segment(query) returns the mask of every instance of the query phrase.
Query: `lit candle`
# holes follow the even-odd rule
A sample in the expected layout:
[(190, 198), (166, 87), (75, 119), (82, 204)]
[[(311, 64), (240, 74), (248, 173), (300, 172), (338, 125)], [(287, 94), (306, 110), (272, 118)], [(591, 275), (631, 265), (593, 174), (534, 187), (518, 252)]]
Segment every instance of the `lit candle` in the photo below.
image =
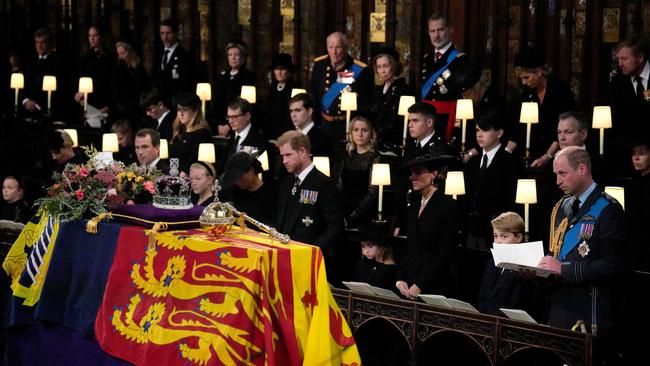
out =
[(57, 81), (55, 76), (47, 75), (46, 74), (43, 78), (42, 85), (42, 89), (43, 91), (47, 91), (47, 106), (48, 114), (51, 108), (51, 94), (52, 92), (57, 90)]
[(23, 88), (24, 88), (24, 75), (21, 73), (12, 73), (11, 76), (10, 83), (10, 87), (15, 90), (15, 108), (17, 112), (18, 104), (19, 90)]
[(529, 204), (533, 204), (537, 203), (536, 185), (536, 181), (533, 179), (518, 179), (517, 183), (516, 194), (516, 198), (515, 202), (520, 204), (524, 204), (524, 212), (525, 230), (525, 234), (528, 235), (529, 229)]
[(592, 123), (592, 127), (600, 129), (600, 141), (599, 152), (601, 156), (604, 154), (604, 129), (610, 128), (612, 127), (612, 123), (611, 108), (608, 106), (595, 106), (593, 110)]
[(375, 163), (372, 167), (371, 181), (371, 185), (378, 185), (378, 218), (380, 222), (382, 220), (383, 190), (383, 185), (391, 185), (390, 172), (390, 168), (389, 164), (383, 163)]
[(357, 92), (342, 92), (341, 95), (341, 110), (346, 110), (346, 135), (349, 135), (350, 131), (349, 130), (351, 111), (357, 111)]
[(403, 145), (405, 146), (406, 142), (408, 126), (408, 110), (415, 102), (415, 96), (409, 96), (405, 95), (400, 97), (398, 109), (398, 115), (404, 116), (403, 137)]
[(523, 102), (521, 106), (520, 119), (520, 123), (524, 123), (527, 124), (526, 141), (526, 157), (529, 157), (530, 142), (531, 132), (531, 125), (539, 122), (538, 111), (538, 104), (535, 102)]
[(79, 85), (78, 89), (79, 93), (83, 93), (84, 97), (84, 112), (88, 111), (87, 110), (87, 96), (88, 94), (93, 92), (93, 82), (92, 78), (88, 77), (81, 77), (79, 80)]
[(202, 103), (202, 111), (205, 116), (205, 109), (206, 101), (210, 101), (211, 99), (211, 85), (208, 83), (197, 83), (196, 88), (196, 94), (200, 99)]
[(461, 136), (462, 150), (465, 151), (466, 133), (466, 124), (468, 119), (474, 119), (473, 108), (473, 101), (470, 99), (461, 99), (457, 101), (456, 108), (456, 118), (461, 119), (462, 123), (461, 128)]

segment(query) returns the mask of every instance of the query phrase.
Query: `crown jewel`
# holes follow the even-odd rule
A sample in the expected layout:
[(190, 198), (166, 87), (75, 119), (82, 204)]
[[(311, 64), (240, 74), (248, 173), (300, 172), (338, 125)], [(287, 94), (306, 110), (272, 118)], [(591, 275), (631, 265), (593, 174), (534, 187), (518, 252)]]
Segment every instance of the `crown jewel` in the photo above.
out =
[(158, 208), (173, 209), (188, 209), (193, 207), (191, 200), (191, 183), (190, 178), (178, 176), (178, 172), (179, 162), (177, 158), (170, 158), (170, 175), (158, 178), (155, 183), (155, 194), (153, 198), (153, 206)]

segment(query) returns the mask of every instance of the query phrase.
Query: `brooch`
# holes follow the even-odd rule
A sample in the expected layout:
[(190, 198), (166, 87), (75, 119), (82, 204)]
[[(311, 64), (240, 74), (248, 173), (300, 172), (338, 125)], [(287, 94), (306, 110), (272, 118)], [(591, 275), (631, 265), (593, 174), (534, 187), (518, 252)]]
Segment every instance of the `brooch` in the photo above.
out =
[(585, 257), (589, 254), (590, 250), (590, 249), (586, 241), (584, 241), (579, 245), (578, 250), (579, 254), (584, 258)]

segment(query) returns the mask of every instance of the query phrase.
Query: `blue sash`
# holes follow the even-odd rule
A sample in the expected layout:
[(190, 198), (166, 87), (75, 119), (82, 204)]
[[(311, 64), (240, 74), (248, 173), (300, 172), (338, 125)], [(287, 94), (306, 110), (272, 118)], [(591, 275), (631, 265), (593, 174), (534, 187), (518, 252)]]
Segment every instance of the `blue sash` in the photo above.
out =
[(423, 85), (421, 91), (421, 99), (423, 99), (427, 96), (433, 85), (436, 79), (448, 68), (450, 64), (461, 51), (454, 49), (456, 50), (452, 50), (447, 59), (447, 63), (440, 69), (433, 74)]
[[(559, 258), (560, 260), (564, 260), (565, 256), (570, 252), (582, 241), (587, 239), (581, 238), (582, 226), (589, 223), (595, 226), (595, 223), (605, 207), (610, 203), (605, 197), (600, 197), (596, 202), (592, 204), (588, 212), (583, 215), (576, 224), (567, 231), (564, 236)], [(587, 216), (593, 217), (595, 221), (588, 221), (583, 219)]]
[[(341, 92), (348, 84), (343, 83), (339, 82), (336, 82), (331, 85), (329, 89), (323, 96), (321, 100), (321, 106), (323, 111), (326, 111), (331, 105)], [(354, 63), (351, 68), (355, 81), (363, 69), (359, 64)]]

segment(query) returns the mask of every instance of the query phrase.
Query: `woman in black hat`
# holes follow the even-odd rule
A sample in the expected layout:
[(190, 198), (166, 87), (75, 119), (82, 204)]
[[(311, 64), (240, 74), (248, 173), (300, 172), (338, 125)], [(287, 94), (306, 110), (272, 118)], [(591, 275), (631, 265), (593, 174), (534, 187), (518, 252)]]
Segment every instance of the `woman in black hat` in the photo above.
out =
[(276, 139), (283, 133), (294, 128), (289, 113), (289, 103), (292, 89), (296, 87), (296, 83), (293, 79), (293, 73), (296, 67), (293, 65), (291, 55), (284, 53), (274, 54), (272, 64), (268, 67), (272, 74), (272, 80), (269, 91), (265, 117), (266, 119), (265, 134), (268, 139)]
[[(520, 102), (538, 102), (539, 122), (532, 127), (531, 138), (530, 156), (537, 159), (531, 165), (531, 167), (543, 167), (559, 149), (559, 145), (556, 140), (556, 135), (558, 116), (566, 111), (575, 110), (575, 99), (568, 85), (555, 76), (540, 52), (530, 47), (525, 47), (514, 59), (515, 72), (523, 85), (523, 89)], [(525, 130), (520, 127), (519, 139), (525, 138)]]
[(179, 158), (179, 170), (186, 176), (189, 172), (190, 165), (198, 160), (198, 149), (200, 143), (212, 143), (210, 128), (204, 118), (199, 97), (195, 94), (189, 93), (181, 93), (176, 97), (177, 111), (177, 116), (173, 124), (173, 134), (169, 146), (169, 152), (170, 158)]
[(404, 78), (400, 76), (402, 69), (398, 53), (394, 48), (388, 47), (384, 47), (372, 58), (372, 64), (375, 72), (384, 84), (375, 87), (375, 102), (372, 108), (372, 113), (375, 120), (377, 130), (382, 147), (397, 151), (402, 144), (404, 118), (398, 115), (399, 100), (402, 96), (410, 93), (410, 88), (407, 84)]
[(459, 159), (441, 152), (434, 151), (423, 155), (419, 155), (406, 162), (403, 166), (410, 168), (413, 191), (407, 213), (408, 228), (406, 234), (408, 243), (406, 253), (400, 262), (399, 267), (396, 286), (402, 295), (409, 299), (416, 300), (421, 293), (432, 294), (451, 295), (454, 287), (451, 269), (451, 264), (457, 241), (457, 201), (444, 194), (444, 183), (449, 166), (458, 163)]

